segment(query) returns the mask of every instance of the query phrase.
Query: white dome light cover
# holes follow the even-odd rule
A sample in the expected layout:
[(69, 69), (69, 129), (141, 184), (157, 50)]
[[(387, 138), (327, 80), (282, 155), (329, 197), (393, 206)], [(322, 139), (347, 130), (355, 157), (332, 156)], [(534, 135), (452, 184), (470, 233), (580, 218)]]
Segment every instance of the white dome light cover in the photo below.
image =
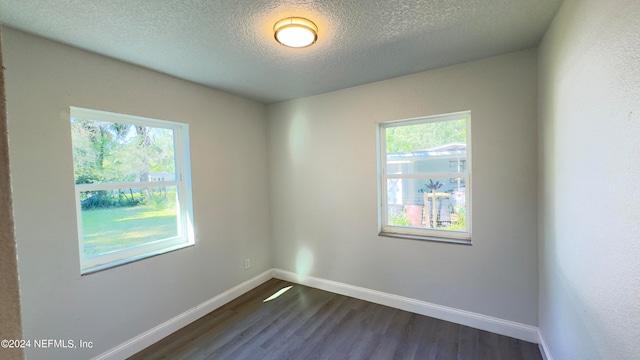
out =
[(274, 26), (274, 36), (277, 41), (283, 45), (294, 48), (302, 48), (307, 47), (315, 43), (318, 37), (317, 35), (318, 29), (316, 25), (311, 21), (305, 18), (297, 17), (288, 17), (277, 22)]

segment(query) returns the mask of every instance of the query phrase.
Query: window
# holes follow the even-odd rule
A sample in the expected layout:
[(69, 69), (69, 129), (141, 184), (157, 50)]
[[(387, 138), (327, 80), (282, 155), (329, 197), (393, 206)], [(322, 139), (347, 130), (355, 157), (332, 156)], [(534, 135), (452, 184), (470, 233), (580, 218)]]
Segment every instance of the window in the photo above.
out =
[(184, 124), (72, 107), (70, 113), (72, 140), (81, 273), (85, 274), (178, 249), (194, 244), (192, 217), (191, 190), (188, 138), (188, 126)]
[(379, 209), (380, 235), (462, 243), (471, 243), (471, 167), (470, 112), (459, 113), (380, 123), (378, 143), (379, 149), (379, 173), (380, 205)]

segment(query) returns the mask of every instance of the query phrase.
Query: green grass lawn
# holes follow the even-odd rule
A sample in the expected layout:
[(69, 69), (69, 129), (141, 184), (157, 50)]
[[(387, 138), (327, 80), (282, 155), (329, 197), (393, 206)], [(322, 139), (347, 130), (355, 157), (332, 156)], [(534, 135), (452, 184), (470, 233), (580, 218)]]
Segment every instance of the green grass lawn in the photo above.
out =
[(159, 209), (150, 205), (144, 205), (135, 207), (88, 210), (82, 210), (82, 219), (84, 238), (84, 256), (90, 256), (110, 251), (118, 250), (145, 243), (170, 237), (177, 235), (176, 207), (163, 209)]

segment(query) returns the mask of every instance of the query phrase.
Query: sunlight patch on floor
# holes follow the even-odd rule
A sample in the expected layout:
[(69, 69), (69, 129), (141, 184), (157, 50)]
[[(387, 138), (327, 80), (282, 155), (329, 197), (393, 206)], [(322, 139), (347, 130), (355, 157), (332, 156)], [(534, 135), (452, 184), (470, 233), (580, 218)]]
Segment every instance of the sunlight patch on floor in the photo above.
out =
[(287, 286), (289, 287), (285, 287), (279, 290), (275, 293), (269, 297), (264, 300), (265, 303), (269, 301), (273, 300), (277, 298), (283, 294), (287, 291), (293, 287), (291, 286)]

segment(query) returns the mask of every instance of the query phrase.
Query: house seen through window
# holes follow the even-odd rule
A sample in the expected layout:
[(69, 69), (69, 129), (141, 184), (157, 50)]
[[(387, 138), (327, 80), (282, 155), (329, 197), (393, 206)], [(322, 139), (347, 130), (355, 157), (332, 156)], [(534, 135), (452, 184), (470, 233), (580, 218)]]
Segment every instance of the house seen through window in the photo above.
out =
[(184, 124), (72, 107), (70, 114), (77, 209), (81, 272), (86, 273), (174, 250), (194, 244), (193, 234), (188, 142), (188, 127)]
[(459, 113), (406, 120), (386, 122), (379, 124), (379, 132), (380, 213), (380, 234), (384, 235), (468, 243), (471, 238), (471, 194), (470, 112)]

